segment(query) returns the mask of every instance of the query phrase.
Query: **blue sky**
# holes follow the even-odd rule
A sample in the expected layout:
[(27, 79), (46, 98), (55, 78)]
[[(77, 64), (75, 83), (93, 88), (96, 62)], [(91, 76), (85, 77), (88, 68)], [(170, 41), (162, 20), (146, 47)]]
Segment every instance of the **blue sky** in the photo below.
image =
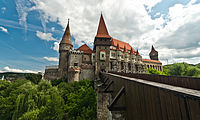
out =
[(5, 0), (0, 0), (0, 72), (7, 71), (27, 72), (44, 71), (46, 65), (51, 65), (58, 64), (58, 45), (60, 41), (67, 23), (67, 19), (70, 18), (70, 24), (74, 47), (75, 48), (85, 43), (87, 43), (92, 49), (94, 37), (95, 36), (101, 11), (102, 11), (106, 22), (109, 33), (114, 37), (120, 40), (130, 43), (134, 48), (139, 50), (143, 58), (148, 58), (148, 54), (150, 51), (151, 45), (154, 45), (159, 54), (159, 58), (164, 64), (177, 62), (200, 63), (200, 34), (199, 36), (200, 28), (200, 0), (153, 0), (155, 1), (143, 0), (140, 1), (136, 0), (87, 0), (83, 1), (79, 0), (75, 1), (65, 0)]

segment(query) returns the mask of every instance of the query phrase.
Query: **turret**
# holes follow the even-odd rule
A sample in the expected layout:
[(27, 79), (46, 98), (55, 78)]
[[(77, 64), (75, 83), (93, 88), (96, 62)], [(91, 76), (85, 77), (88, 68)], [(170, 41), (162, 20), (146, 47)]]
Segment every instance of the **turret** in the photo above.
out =
[(112, 39), (108, 32), (104, 19), (102, 13), (101, 15), (98, 28), (96, 36), (95, 35), (94, 46), (94, 47), (96, 51), (96, 46), (110, 46), (112, 44), (111, 39)]
[(158, 53), (154, 48), (152, 44), (152, 48), (150, 53), (149, 54), (151, 60), (159, 60), (158, 57)]
[(73, 48), (73, 46), (71, 38), (70, 29), (69, 24), (69, 20), (68, 18), (68, 23), (65, 31), (61, 41), (59, 45), (59, 52), (61, 53), (63, 51), (69, 50)]
[(61, 41), (59, 45), (59, 70), (58, 68), (59, 76), (60, 78), (64, 78), (67, 77), (68, 69), (69, 65), (68, 67), (69, 56), (68, 58), (69, 52), (73, 47), (72, 41), (71, 38), (69, 23), (69, 19), (68, 18), (68, 23), (65, 31)]

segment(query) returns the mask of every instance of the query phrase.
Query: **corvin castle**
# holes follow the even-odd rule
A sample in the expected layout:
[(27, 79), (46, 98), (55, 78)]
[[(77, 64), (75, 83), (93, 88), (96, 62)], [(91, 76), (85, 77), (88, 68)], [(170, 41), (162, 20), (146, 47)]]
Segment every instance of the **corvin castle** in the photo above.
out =
[(93, 50), (85, 44), (78, 48), (79, 49), (74, 49), (73, 46), (70, 33), (69, 20), (67, 26), (61, 41), (59, 45), (59, 65), (51, 66), (46, 66), (44, 78), (49, 80), (60, 79), (64, 79), (69, 82), (72, 81), (78, 81), (87, 78), (93, 80), (98, 77), (99, 72), (102, 71), (106, 72), (111, 71), (123, 72), (128, 73), (145, 73), (147, 68), (153, 68), (162, 71), (162, 63), (158, 59), (158, 52), (152, 47), (150, 54), (149, 52), (150, 59), (143, 59), (138, 50), (136, 52), (130, 44), (116, 39), (110, 36), (107, 29), (102, 13), (101, 15), (98, 28), (97, 33), (94, 39), (94, 43)]

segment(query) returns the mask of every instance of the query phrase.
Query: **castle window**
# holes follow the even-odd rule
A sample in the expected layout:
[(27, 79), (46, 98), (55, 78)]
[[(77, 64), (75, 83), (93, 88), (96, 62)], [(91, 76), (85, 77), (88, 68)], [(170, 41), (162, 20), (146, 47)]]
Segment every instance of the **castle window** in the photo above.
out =
[(113, 57), (115, 57), (115, 53), (112, 52), (111, 55)]
[(121, 70), (125, 69), (124, 68), (124, 65), (122, 61), (121, 63)]
[(102, 59), (104, 56), (104, 54), (102, 54)]
[(132, 64), (128, 63), (128, 68), (130, 72), (131, 69), (131, 65)]
[(78, 63), (74, 63), (74, 66), (77, 67), (78, 65)]

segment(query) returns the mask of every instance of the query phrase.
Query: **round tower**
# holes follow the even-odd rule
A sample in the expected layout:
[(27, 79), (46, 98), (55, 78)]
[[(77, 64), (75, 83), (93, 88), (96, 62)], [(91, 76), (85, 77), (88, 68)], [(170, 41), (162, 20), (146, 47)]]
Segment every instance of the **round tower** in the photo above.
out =
[(68, 18), (68, 23), (65, 31), (61, 41), (59, 45), (59, 68), (58, 70), (59, 74), (59, 78), (63, 78), (67, 77), (68, 70), (68, 66), (69, 56), (68, 58), (69, 54), (69, 51), (72, 50), (73, 46), (71, 38), (70, 30), (69, 25), (69, 20)]
[(154, 48), (152, 44), (152, 48), (150, 53), (149, 54), (151, 60), (158, 60), (158, 53)]

